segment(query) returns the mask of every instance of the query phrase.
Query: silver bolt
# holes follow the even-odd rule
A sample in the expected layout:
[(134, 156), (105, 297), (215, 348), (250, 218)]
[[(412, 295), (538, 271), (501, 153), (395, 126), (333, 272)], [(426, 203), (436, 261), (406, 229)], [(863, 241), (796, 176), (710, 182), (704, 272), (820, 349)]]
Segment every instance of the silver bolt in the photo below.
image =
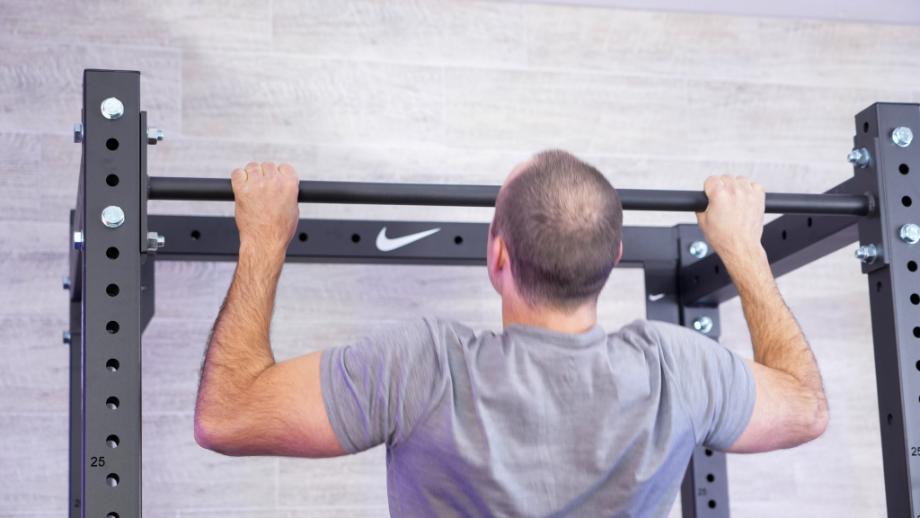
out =
[(865, 264), (873, 264), (879, 255), (879, 248), (874, 244), (869, 244), (867, 245), (859, 246), (854, 253), (855, 257)]
[(84, 131), (82, 123), (75, 123), (73, 126), (73, 143), (83, 143)]
[(908, 147), (911, 143), (913, 138), (913, 134), (910, 128), (903, 126), (899, 126), (894, 129), (891, 134), (891, 141), (896, 145), (903, 148)]
[(64, 290), (70, 290), (71, 288), (71, 280), (69, 276), (65, 275), (62, 278), (62, 286)]
[(696, 330), (704, 334), (709, 334), (712, 330), (714, 324), (712, 319), (707, 316), (701, 316), (692, 321), (692, 327)]
[(866, 148), (859, 148), (857, 149), (852, 149), (847, 156), (848, 161), (853, 165), (862, 168), (868, 167), (871, 161), (871, 156), (869, 152)]
[(109, 228), (118, 228), (125, 222), (125, 215), (122, 209), (117, 206), (107, 206), (102, 210), (101, 217), (102, 223)]
[(698, 240), (691, 243), (688, 250), (691, 255), (696, 258), (701, 259), (707, 255), (709, 251), (709, 248), (706, 242)]
[(156, 232), (148, 232), (147, 237), (147, 250), (150, 252), (155, 252), (156, 250), (165, 246), (165, 236), (161, 235)]
[(920, 225), (912, 223), (908, 223), (901, 226), (899, 230), (899, 235), (903, 242), (913, 245), (920, 242)]
[(148, 144), (155, 145), (159, 142), (165, 139), (165, 134), (162, 129), (154, 128), (147, 128), (147, 136)]
[(110, 97), (103, 100), (100, 107), (102, 115), (107, 119), (113, 120), (121, 118), (124, 113), (124, 105), (118, 98)]
[(63, 344), (70, 344), (72, 339), (71, 334), (69, 331), (64, 331), (62, 336), (62, 340)]
[(82, 232), (78, 231), (73, 233), (73, 245), (74, 249), (78, 250), (82, 250), (84, 246), (84, 237)]

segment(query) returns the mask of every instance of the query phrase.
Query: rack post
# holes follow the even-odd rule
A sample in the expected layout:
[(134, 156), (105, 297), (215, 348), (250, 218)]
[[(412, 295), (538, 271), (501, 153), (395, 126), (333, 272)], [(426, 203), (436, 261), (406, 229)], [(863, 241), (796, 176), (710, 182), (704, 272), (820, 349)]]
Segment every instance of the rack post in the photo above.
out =
[(81, 480), (72, 486), (71, 516), (122, 518), (141, 516), (141, 300), (142, 264), (146, 251), (141, 245), (146, 219), (142, 158), (146, 144), (143, 115), (140, 111), (140, 74), (132, 71), (85, 70), (84, 77), (83, 121), (83, 159), (74, 230), (82, 233), (82, 248), (77, 259), (82, 313), (80, 341), (82, 354), (81, 419), (73, 434), (71, 445), (80, 445), (80, 452), (71, 452), (72, 463), (79, 457), (80, 467), (71, 466)]
[[(920, 202), (920, 142), (908, 135), (920, 136), (920, 107), (915, 104), (876, 103), (856, 116), (855, 150), (868, 150), (871, 159), (865, 167), (856, 166), (854, 175), (864, 192), (870, 193), (877, 201), (877, 213), (860, 220), (858, 225), (861, 254), (865, 257), (862, 268), (867, 275), (874, 347), (880, 426), (888, 515), (892, 517), (920, 516), (920, 386), (920, 264), (920, 237), (910, 224), (920, 224), (920, 215), (912, 205)], [(872, 257), (872, 245), (877, 255)]]

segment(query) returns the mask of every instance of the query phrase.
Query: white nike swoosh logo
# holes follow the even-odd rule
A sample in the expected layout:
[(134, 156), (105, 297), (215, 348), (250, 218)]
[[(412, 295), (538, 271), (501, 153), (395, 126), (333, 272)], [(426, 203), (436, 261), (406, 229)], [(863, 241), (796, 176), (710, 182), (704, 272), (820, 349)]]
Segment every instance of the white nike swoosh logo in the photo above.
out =
[(438, 232), (441, 228), (436, 228), (408, 235), (396, 238), (387, 238), (386, 233), (387, 227), (383, 227), (376, 237), (376, 247), (383, 252), (387, 252), (395, 250), (408, 245)]
[(650, 294), (648, 297), (649, 301), (657, 301), (663, 298), (664, 298), (665, 294), (663, 293), (659, 293), (657, 294)]

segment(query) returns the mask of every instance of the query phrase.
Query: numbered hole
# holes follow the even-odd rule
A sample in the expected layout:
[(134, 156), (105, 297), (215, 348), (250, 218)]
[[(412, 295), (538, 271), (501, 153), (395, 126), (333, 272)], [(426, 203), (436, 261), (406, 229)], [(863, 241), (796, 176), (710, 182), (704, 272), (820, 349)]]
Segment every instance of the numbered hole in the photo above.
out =
[(910, 302), (915, 305), (916, 305), (920, 304), (920, 294), (914, 293), (913, 292), (910, 296)]
[(109, 138), (106, 142), (106, 148), (110, 150), (110, 151), (114, 151), (118, 149), (119, 145), (119, 141), (115, 138)]
[(903, 206), (906, 207), (910, 207), (912, 204), (912, 200), (910, 196), (903, 196), (901, 200)]
[(714, 482), (715, 478), (713, 474), (711, 473), (709, 474), (707, 474), (706, 478), (707, 482), (711, 483)]
[(870, 126), (869, 122), (864, 122), (863, 125), (863, 129), (864, 133), (868, 133), (869, 131)]
[(917, 269), (917, 263), (912, 260), (907, 262), (907, 269), (911, 272), (915, 272)]
[(883, 285), (882, 281), (877, 281), (876, 284), (876, 292), (881, 292), (882, 290)]
[(355, 233), (356, 234), (352, 234), (351, 239), (352, 242), (355, 243), (359, 243), (361, 239), (361, 237), (359, 234)]
[(304, 242), (308, 241), (309, 237), (307, 233), (303, 232), (301, 232), (298, 236), (299, 241)]
[(107, 295), (111, 297), (115, 297), (119, 294), (120, 290), (117, 284), (112, 283), (107, 285), (106, 290)]
[(114, 321), (109, 321), (106, 325), (106, 331), (110, 334), (115, 334), (119, 332), (120, 326), (118, 322), (113, 320)]
[(887, 413), (887, 423), (889, 426), (892, 425), (893, 421), (893, 414), (889, 413), (888, 415)]
[(913, 330), (913, 335), (918, 338), (920, 338), (920, 327), (914, 327)]
[(111, 410), (115, 410), (119, 408), (120, 402), (118, 398), (114, 396), (110, 396), (110, 397), (106, 399), (106, 407)]
[(782, 230), (781, 234), (781, 238), (782, 240), (786, 240), (787, 238), (787, 232), (786, 230)]
[(714, 266), (714, 272), (716, 275), (720, 274), (721, 270), (720, 266), (717, 264), (715, 265)]
[(712, 509), (716, 508), (717, 506), (717, 504), (715, 500), (709, 500), (708, 503), (708, 507)]
[(120, 365), (117, 359), (112, 358), (106, 361), (106, 369), (111, 372), (117, 372), (120, 366)]
[(808, 227), (812, 227), (813, 225), (813, 219), (812, 217), (808, 217), (806, 221), (807, 228)]
[(113, 260), (118, 258), (119, 256), (119, 251), (117, 247), (109, 247), (106, 251), (106, 255), (108, 258)]
[(910, 167), (905, 163), (901, 163), (903, 164), (900, 164), (898, 169), (901, 174), (903, 175), (907, 175), (910, 171)]
[(200, 239), (201, 235), (200, 231), (196, 230), (192, 230), (191, 234), (190, 232), (190, 236), (193, 240), (197, 240)]
[(118, 447), (120, 443), (120, 439), (117, 435), (111, 434), (113, 435), (109, 435), (106, 439), (106, 444), (109, 448), (114, 449)]
[(114, 473), (111, 473), (106, 476), (106, 484), (110, 487), (115, 487), (119, 484), (119, 479), (118, 475)]
[(454, 237), (454, 243), (457, 245), (461, 245), (463, 242), (463, 237), (458, 235)]
[(707, 457), (712, 456), (713, 454), (713, 450), (709, 449), (705, 449), (704, 452)]
[(106, 515), (106, 518), (120, 518), (118, 513), (114, 512), (111, 512)]
[(108, 175), (107, 175), (105, 180), (107, 185), (112, 186), (112, 187), (117, 186), (119, 182), (119, 178), (118, 175), (114, 174), (110, 174)]
[(917, 361), (915, 365), (915, 366), (919, 372), (920, 370), (920, 361)]

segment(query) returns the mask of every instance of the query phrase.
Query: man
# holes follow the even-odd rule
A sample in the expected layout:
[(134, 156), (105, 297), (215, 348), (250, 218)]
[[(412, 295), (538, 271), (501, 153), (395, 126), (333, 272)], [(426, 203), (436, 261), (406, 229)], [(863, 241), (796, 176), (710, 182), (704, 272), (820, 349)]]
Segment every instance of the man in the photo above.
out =
[(637, 320), (608, 335), (597, 323), (596, 299), (622, 252), (622, 209), (616, 191), (596, 169), (563, 151), (547, 151), (514, 168), (499, 192), (488, 241), (487, 264), (489, 278), (502, 299), (503, 333), (476, 333), (459, 323), (439, 318), (421, 318), (351, 345), (275, 363), (270, 349), (269, 331), (276, 286), (298, 218), (298, 178), (291, 166), (252, 163), (231, 173), (240, 239), (239, 263), (206, 353), (196, 408), (195, 437), (201, 446), (229, 455), (338, 456), (386, 444), (390, 512), (395, 516), (664, 516), (670, 509), (694, 446), (701, 445), (731, 452), (758, 452), (795, 446), (820, 436), (827, 425), (828, 412), (820, 374), (805, 337), (778, 292), (761, 242), (765, 195), (761, 186), (743, 177), (710, 177), (704, 184), (710, 205), (697, 218), (708, 242), (721, 257), (740, 294), (754, 349), (754, 362), (746, 361), (701, 334), (675, 325)]

